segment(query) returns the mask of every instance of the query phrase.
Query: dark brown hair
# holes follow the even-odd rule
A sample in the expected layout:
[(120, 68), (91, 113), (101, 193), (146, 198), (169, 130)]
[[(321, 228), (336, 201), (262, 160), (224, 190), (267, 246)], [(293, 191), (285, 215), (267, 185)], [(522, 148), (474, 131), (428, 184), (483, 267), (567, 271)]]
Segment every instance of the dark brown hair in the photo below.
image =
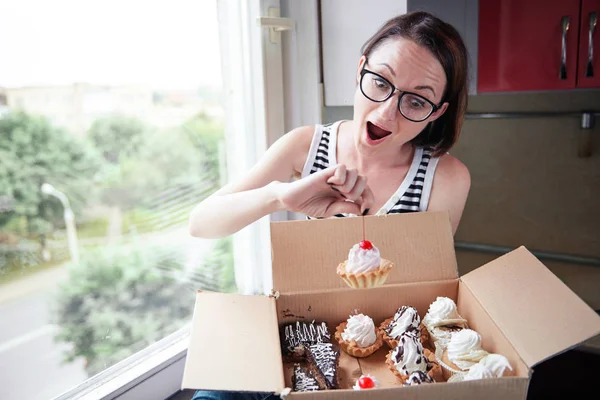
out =
[(414, 145), (432, 147), (436, 156), (440, 156), (446, 152), (454, 145), (458, 138), (466, 111), (468, 99), (468, 54), (461, 36), (453, 26), (426, 12), (413, 12), (398, 16), (389, 20), (364, 44), (361, 50), (363, 55), (368, 58), (384, 41), (398, 37), (411, 40), (430, 51), (440, 62), (444, 70), (447, 81), (441, 103), (448, 102), (448, 107), (444, 114), (436, 120), (429, 123), (423, 131), (411, 141)]

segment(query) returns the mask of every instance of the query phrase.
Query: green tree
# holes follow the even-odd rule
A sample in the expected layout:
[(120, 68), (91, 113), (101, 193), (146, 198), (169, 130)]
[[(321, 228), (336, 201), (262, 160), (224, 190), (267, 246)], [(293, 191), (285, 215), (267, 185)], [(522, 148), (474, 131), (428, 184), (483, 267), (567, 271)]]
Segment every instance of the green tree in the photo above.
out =
[(214, 250), (193, 274), (185, 274), (181, 255), (169, 247), (130, 245), (112, 248), (103, 248), (84, 254), (79, 265), (70, 265), (70, 278), (62, 287), (58, 296), (55, 321), (61, 328), (56, 339), (73, 345), (66, 355), (67, 362), (82, 357), (86, 360), (86, 370), (91, 376), (168, 335), (190, 321), (193, 309), (196, 289), (219, 291), (234, 291), (230, 239), (216, 241)]
[(201, 112), (183, 124), (182, 128), (187, 135), (189, 140), (199, 152), (202, 170), (207, 172), (210, 179), (217, 185), (219, 184), (221, 179), (225, 177), (220, 175), (225, 173), (224, 168), (223, 152), (225, 140), (223, 120), (212, 118)]
[(91, 147), (68, 132), (51, 124), (46, 118), (27, 114), (23, 112), (12, 112), (4, 115), (0, 120), (0, 192), (9, 206), (0, 213), (0, 228), (6, 227), (9, 221), (19, 220), (24, 222), (10, 225), (24, 227), (25, 233), (30, 235), (46, 233), (51, 230), (53, 224), (62, 224), (62, 206), (58, 200), (42, 194), (40, 188), (43, 182), (50, 183), (66, 194), (76, 212), (87, 202), (94, 186), (92, 180), (99, 168), (98, 158)]
[[(189, 186), (200, 186), (203, 193), (198, 195), (208, 195), (218, 187), (222, 171), (221, 164), (220, 149), (224, 135), (222, 122), (214, 120), (202, 114), (179, 127), (154, 131), (144, 135), (144, 140), (135, 153), (130, 153), (120, 158), (118, 167), (113, 168), (104, 176), (102, 198), (105, 203), (115, 205), (125, 209), (144, 206), (153, 201), (155, 196), (173, 188)], [(200, 201), (202, 197), (197, 197), (194, 202)]]
[(58, 299), (57, 319), (60, 329), (57, 340), (72, 343), (72, 348), (66, 356), (68, 362), (82, 356), (86, 361), (86, 369), (89, 374), (93, 375), (173, 332), (189, 319), (193, 308), (194, 293), (184, 284), (162, 274), (159, 268), (164, 261), (147, 249), (122, 247), (113, 249), (105, 248), (85, 254), (79, 265), (70, 265), (70, 280), (63, 286)]
[(101, 117), (95, 120), (88, 131), (88, 136), (94, 145), (101, 153), (106, 161), (112, 164), (118, 164), (123, 157), (127, 155), (135, 154), (143, 142), (144, 134), (149, 129), (140, 120), (134, 117), (120, 114), (114, 114)]
[(190, 278), (193, 287), (203, 287), (208, 290), (226, 292), (235, 292), (237, 289), (235, 281), (232, 236), (215, 240), (211, 253), (205, 258), (200, 266), (194, 270)]

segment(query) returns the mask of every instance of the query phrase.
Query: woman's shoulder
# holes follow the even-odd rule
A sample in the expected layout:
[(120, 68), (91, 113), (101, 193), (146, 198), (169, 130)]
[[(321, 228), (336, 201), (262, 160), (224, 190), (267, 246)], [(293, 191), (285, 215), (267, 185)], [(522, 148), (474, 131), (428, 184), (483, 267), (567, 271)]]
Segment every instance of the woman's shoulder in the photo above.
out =
[(301, 126), (293, 129), (283, 136), (286, 137), (291, 141), (302, 142), (307, 142), (309, 145), (312, 140), (312, 138), (316, 130), (321, 125), (304, 125), (306, 126)]
[(448, 153), (446, 153), (438, 157), (438, 163), (436, 169), (436, 177), (438, 181), (450, 182), (469, 188), (471, 180), (469, 171), (466, 165), (456, 157)]
[(306, 125), (295, 128), (283, 135), (277, 142), (281, 142), (281, 145), (291, 148), (294, 153), (300, 153), (306, 155), (310, 150), (311, 145), (315, 140), (318, 141), (326, 132), (331, 134), (331, 130), (334, 124), (316, 124), (314, 125)]
[(306, 158), (310, 150), (310, 148), (317, 125), (307, 125), (295, 128), (282, 135), (271, 147), (267, 153), (278, 154), (277, 158), (283, 158), (292, 163), (296, 175), (302, 170)]
[(334, 128), (335, 122), (330, 124), (319, 124), (302, 126), (295, 128), (288, 132), (276, 141), (273, 146), (274, 150), (293, 162), (294, 168), (297, 173), (301, 173), (303, 169), (312, 147), (316, 146), (326, 132), (330, 134)]

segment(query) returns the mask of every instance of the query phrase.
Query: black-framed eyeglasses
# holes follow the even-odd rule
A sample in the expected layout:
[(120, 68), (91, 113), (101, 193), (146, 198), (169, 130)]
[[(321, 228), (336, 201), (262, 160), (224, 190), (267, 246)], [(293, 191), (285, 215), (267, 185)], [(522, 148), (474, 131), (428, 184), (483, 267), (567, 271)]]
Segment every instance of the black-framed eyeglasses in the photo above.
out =
[(441, 107), (424, 97), (412, 92), (401, 91), (385, 78), (377, 73), (368, 70), (363, 67), (360, 73), (360, 88), (363, 95), (368, 99), (374, 102), (384, 102), (394, 95), (396, 91), (400, 92), (398, 100), (398, 108), (402, 116), (413, 122), (421, 122), (425, 120)]

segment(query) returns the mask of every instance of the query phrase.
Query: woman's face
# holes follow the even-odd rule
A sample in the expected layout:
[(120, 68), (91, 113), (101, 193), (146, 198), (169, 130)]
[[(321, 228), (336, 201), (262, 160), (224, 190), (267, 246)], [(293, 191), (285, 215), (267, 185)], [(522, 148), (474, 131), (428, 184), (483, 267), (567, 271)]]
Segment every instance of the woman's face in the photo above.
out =
[[(446, 84), (446, 75), (439, 61), (426, 49), (409, 40), (401, 38), (395, 38), (384, 41), (370, 56), (368, 60), (363, 56), (360, 60), (357, 72), (357, 85), (354, 102), (354, 120), (359, 129), (355, 138), (359, 148), (374, 148), (382, 145), (396, 147), (400, 147), (414, 138), (423, 130), (428, 123), (440, 117), (449, 105), (444, 103), (423, 122), (413, 122), (405, 118), (400, 112), (398, 106), (399, 96), (404, 92), (412, 92), (428, 100), (436, 105), (440, 105)], [(382, 102), (372, 101), (364, 96), (360, 88), (361, 72), (364, 68), (373, 72), (384, 78), (398, 89), (390, 98)], [(403, 113), (412, 104), (419, 106), (423, 104), (428, 107), (427, 102), (415, 103), (407, 95), (403, 100)], [(379, 88), (386, 83), (376, 77), (376, 80), (369, 83)]]

